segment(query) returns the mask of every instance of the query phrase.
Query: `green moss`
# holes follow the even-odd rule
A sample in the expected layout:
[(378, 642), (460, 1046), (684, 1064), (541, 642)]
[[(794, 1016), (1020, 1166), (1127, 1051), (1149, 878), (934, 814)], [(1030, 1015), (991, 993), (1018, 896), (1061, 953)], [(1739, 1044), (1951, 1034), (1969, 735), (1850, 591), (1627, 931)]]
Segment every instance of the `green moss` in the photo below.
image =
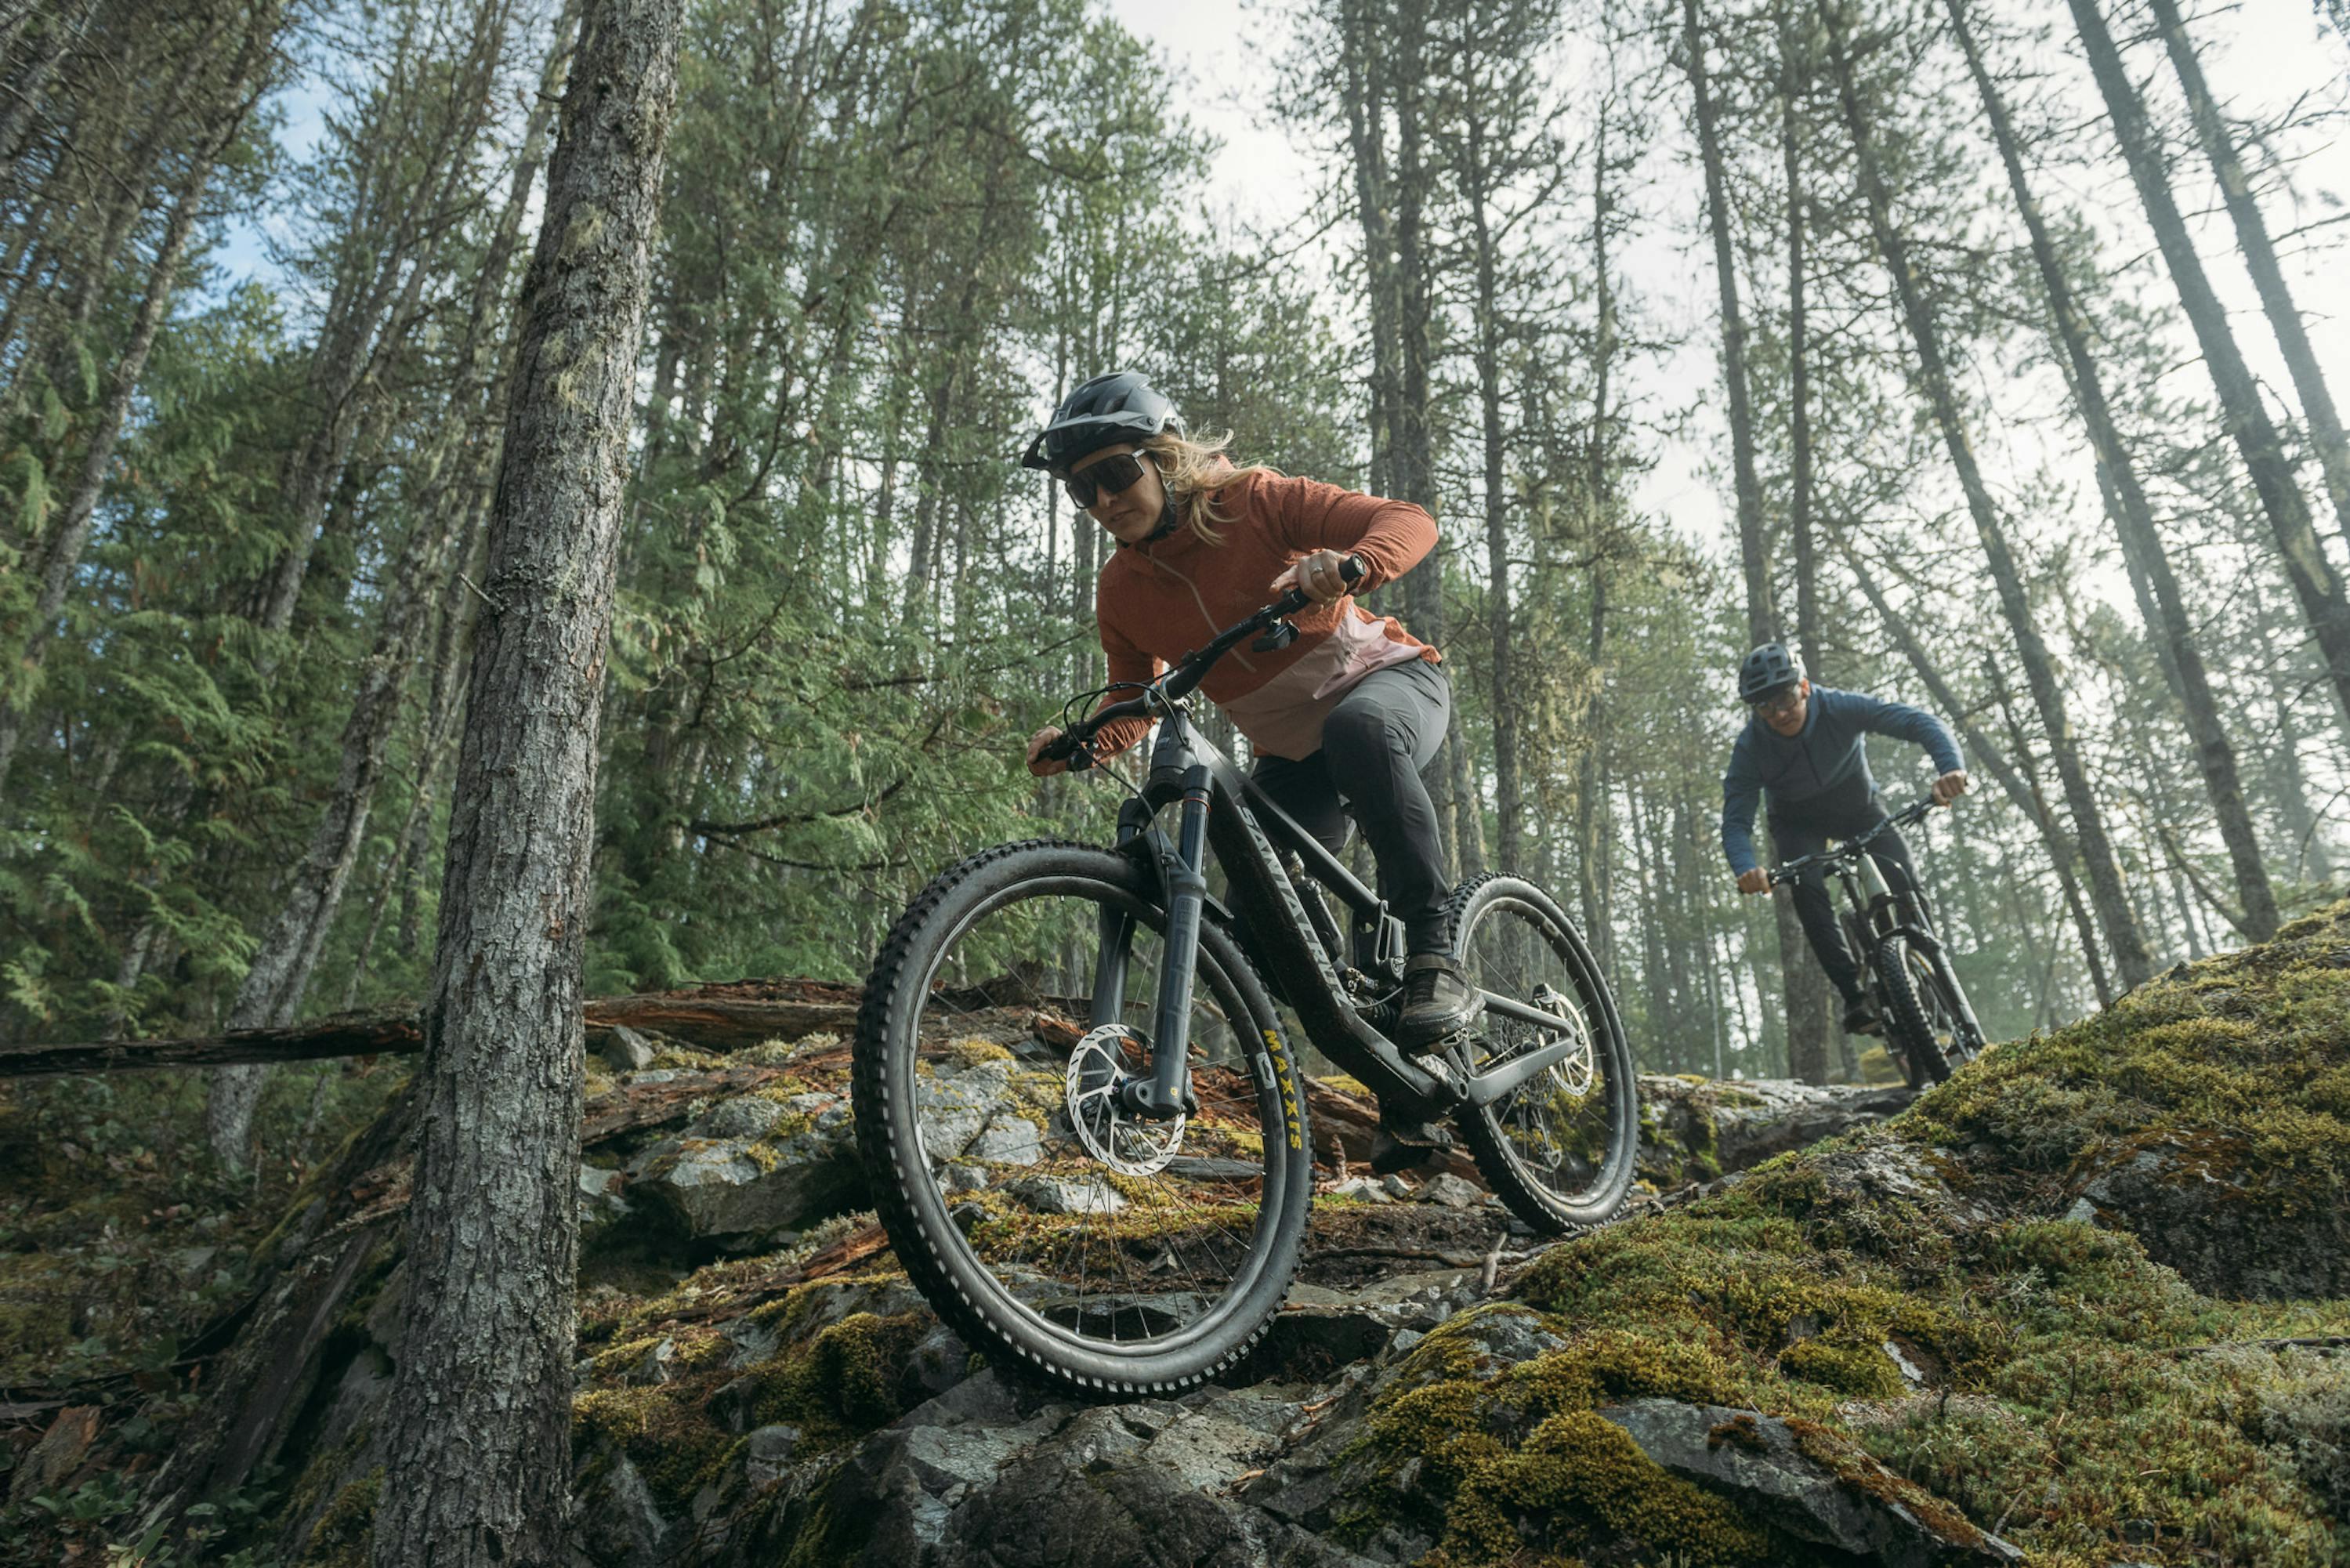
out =
[(367, 1568), (371, 1560), (372, 1529), (383, 1476), (380, 1467), (342, 1489), (320, 1517), (313, 1531), (297, 1568)]
[(573, 1403), (575, 1447), (585, 1449), (602, 1441), (627, 1456), (641, 1475), (657, 1503), (667, 1513), (683, 1509), (702, 1486), (717, 1479), (735, 1439), (711, 1419), (702, 1407), (710, 1386), (698, 1380), (690, 1386), (674, 1383), (644, 1387), (606, 1387), (577, 1395)]
[(754, 1427), (785, 1421), (801, 1428), (806, 1451), (818, 1452), (854, 1439), (895, 1419), (905, 1409), (899, 1392), (909, 1355), (933, 1324), (926, 1314), (911, 1313), (885, 1318), (861, 1312), (825, 1329), (809, 1343), (752, 1371), (756, 1387), (751, 1409)]
[(1908, 1386), (1894, 1363), (1880, 1346), (1873, 1345), (1838, 1345), (1814, 1338), (1792, 1345), (1780, 1357), (1780, 1368), (1788, 1375), (1853, 1397), (1891, 1398), (1905, 1393)]

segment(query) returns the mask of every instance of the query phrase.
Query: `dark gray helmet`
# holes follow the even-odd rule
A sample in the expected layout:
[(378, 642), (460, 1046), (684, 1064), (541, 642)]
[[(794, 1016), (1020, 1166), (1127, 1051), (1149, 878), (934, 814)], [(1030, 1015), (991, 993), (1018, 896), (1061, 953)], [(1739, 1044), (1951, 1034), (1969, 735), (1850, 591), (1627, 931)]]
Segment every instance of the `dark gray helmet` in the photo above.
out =
[(1151, 387), (1139, 372), (1115, 372), (1089, 379), (1068, 395), (1055, 410), (1050, 421), (1029, 445), (1021, 462), (1024, 467), (1066, 474), (1075, 462), (1101, 448), (1120, 443), (1135, 443), (1163, 432), (1183, 433), (1185, 424), (1170, 401)]
[(1739, 673), (1739, 696), (1742, 702), (1752, 703), (1772, 693), (1796, 685), (1806, 677), (1801, 660), (1782, 643), (1773, 642), (1756, 647), (1742, 660)]

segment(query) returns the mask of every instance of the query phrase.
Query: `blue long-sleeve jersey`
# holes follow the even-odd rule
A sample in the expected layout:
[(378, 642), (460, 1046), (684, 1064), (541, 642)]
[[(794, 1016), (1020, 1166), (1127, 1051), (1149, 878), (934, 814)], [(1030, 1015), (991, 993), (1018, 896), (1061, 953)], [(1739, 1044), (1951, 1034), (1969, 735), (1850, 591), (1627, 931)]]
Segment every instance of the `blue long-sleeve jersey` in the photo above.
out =
[(1935, 716), (1908, 705), (1814, 684), (1811, 690), (1804, 726), (1794, 737), (1780, 737), (1758, 715), (1751, 716), (1735, 742), (1723, 781), (1721, 845), (1732, 872), (1741, 875), (1758, 867), (1752, 836), (1757, 806), (1766, 791), (1774, 807), (1800, 808), (1804, 802), (1850, 789), (1865, 795), (1875, 788), (1864, 749), (1864, 736), (1872, 732), (1915, 742), (1928, 753), (1940, 774), (1963, 766), (1950, 730)]

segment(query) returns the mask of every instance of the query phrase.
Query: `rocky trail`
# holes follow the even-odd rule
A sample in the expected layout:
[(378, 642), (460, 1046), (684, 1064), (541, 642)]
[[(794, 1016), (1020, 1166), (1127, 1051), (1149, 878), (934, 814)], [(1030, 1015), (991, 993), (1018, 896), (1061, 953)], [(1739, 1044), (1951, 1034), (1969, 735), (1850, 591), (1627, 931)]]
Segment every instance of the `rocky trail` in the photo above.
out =
[[(2343, 1559), (2350, 1464), (2350, 904), (2252, 950), (2171, 972), (2093, 1020), (2001, 1049), (1911, 1106), (1906, 1091), (1644, 1078), (1643, 1195), (1600, 1232), (1544, 1242), (1513, 1223), (1461, 1166), (1375, 1179), (1362, 1166), (1376, 1113), (1338, 1081), (1309, 1091), (1321, 1185), (1299, 1281), (1256, 1355), (1217, 1386), (1173, 1400), (1090, 1407), (1043, 1393), (976, 1361), (908, 1286), (866, 1207), (846, 1096), (845, 995), (733, 999), (807, 1007), (797, 1027), (685, 1044), (719, 997), (599, 1027), (586, 1122), (573, 1562), (581, 1564), (922, 1564), (924, 1568), (1560, 1563), (2329, 1563)], [(103, 1540), (186, 1538), (197, 1498), (241, 1500), (219, 1541), (283, 1563), (365, 1563), (381, 1409), (401, 1322), (402, 1102), (396, 1096), (255, 1247), (244, 1288), (161, 1368), (70, 1378), (78, 1324), (41, 1316), (78, 1265), (19, 1250), (0, 1290), (11, 1333), (0, 1411), (11, 1524), (29, 1529), (0, 1561), (104, 1562)], [(1017, 1173), (1035, 1133), (1008, 1075), (967, 1129), (1009, 1197), (1049, 1210), (1049, 1183)], [(1050, 1047), (1065, 1021), (1014, 1005), (973, 1020), (999, 1045)], [(87, 1526), (31, 1502), (32, 1499), (120, 1499)], [(20, 1212), (12, 1235), (57, 1235)]]

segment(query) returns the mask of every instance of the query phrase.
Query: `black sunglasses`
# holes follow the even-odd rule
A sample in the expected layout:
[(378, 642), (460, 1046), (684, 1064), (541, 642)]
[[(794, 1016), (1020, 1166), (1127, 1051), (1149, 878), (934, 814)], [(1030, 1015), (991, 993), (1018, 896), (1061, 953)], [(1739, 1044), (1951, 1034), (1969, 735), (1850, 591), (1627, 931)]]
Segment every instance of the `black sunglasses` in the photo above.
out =
[(1750, 705), (1754, 711), (1766, 716), (1773, 716), (1783, 712), (1792, 711), (1804, 694), (1800, 686), (1791, 686), (1759, 698)]
[(1147, 461), (1142, 452), (1113, 454), (1064, 478), (1065, 490), (1079, 509), (1090, 509), (1100, 498), (1124, 493), (1140, 479)]

